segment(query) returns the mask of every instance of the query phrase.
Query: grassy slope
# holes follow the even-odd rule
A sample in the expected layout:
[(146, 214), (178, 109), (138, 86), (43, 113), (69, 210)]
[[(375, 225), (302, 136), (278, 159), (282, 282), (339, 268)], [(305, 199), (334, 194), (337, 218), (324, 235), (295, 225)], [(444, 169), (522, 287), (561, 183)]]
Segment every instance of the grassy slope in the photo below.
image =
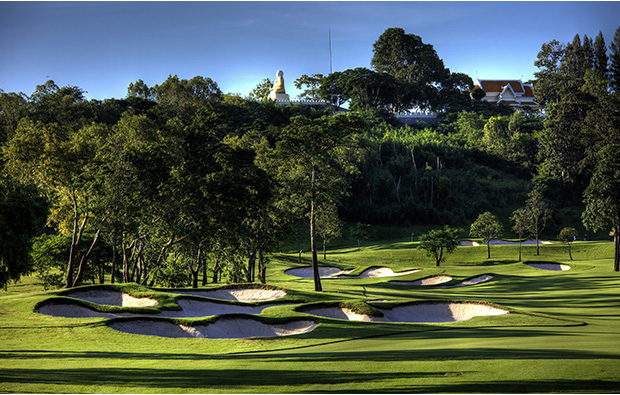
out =
[[(415, 300), (441, 299), (486, 301), (512, 309), (514, 315), (478, 318), (467, 322), (439, 325), (361, 323), (322, 319), (319, 328), (308, 334), (279, 339), (245, 340), (171, 339), (118, 333), (105, 326), (106, 320), (97, 318), (73, 319), (43, 316), (32, 311), (35, 304), (58, 293), (43, 292), (33, 277), (9, 288), (9, 292), (0, 294), (0, 392), (142, 393), (341, 392), (617, 392), (620, 387), (620, 341), (620, 275), (611, 272), (613, 245), (605, 242), (578, 243), (573, 250), (574, 262), (567, 262), (566, 248), (560, 245), (542, 246), (542, 257), (534, 257), (534, 247), (524, 247), (524, 259), (571, 263), (574, 268), (567, 272), (541, 271), (516, 262), (517, 246), (492, 246), (492, 260), (486, 260), (486, 247), (461, 247), (438, 269), (408, 243), (397, 243), (343, 249), (329, 253), (326, 264), (352, 268), (359, 272), (369, 266), (390, 266), (396, 271), (418, 267), (424, 270), (397, 279), (412, 280), (443, 272), (459, 279), (490, 272), (496, 276), (490, 283), (451, 289), (389, 285), (388, 279), (323, 279), (325, 294), (314, 294), (311, 279), (299, 279), (283, 274), (283, 269), (297, 265), (297, 255), (278, 254), (270, 262), (268, 283), (290, 290), (291, 301)], [(264, 314), (275, 316), (301, 315), (291, 305), (268, 309)], [(304, 254), (304, 264), (308, 262), (309, 254)]]

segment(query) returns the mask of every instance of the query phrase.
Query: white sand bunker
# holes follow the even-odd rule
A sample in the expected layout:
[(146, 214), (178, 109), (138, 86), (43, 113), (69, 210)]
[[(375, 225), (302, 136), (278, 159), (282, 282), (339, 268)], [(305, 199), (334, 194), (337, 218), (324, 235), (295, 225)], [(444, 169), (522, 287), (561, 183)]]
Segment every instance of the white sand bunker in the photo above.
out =
[(463, 240), (459, 242), (458, 246), (478, 246), (481, 245), (477, 242), (469, 240)]
[(466, 302), (424, 302), (397, 306), (391, 309), (376, 309), (383, 313), (384, 317), (374, 317), (362, 314), (348, 314), (345, 308), (337, 307), (325, 307), (303, 310), (303, 312), (314, 315), (333, 318), (362, 321), (391, 322), (418, 323), (438, 323), (464, 321), (472, 318), (478, 316), (501, 315), (510, 313), (506, 310), (480, 303)]
[(437, 276), (432, 276), (425, 278), (413, 281), (390, 281), (390, 283), (398, 285), (403, 285), (424, 286), (435, 285), (440, 284), (451, 281), (453, 279), (451, 276), (443, 275), (435, 275)]
[[(516, 242), (509, 241), (496, 239), (494, 239), (490, 241), (490, 245), (518, 245), (520, 244), (518, 241)], [(525, 240), (521, 242), (522, 245), (536, 245), (536, 240)], [(547, 241), (539, 240), (540, 245), (541, 244), (552, 244), (551, 242)]]
[(123, 312), (116, 313), (102, 312), (96, 311), (84, 306), (68, 303), (60, 303), (56, 304), (50, 304), (43, 306), (38, 309), (38, 312), (42, 314), (56, 317), (75, 318), (89, 318), (94, 317), (107, 318), (126, 317), (135, 316), (138, 314), (132, 313), (121, 313)]
[(437, 287), (438, 288), (451, 288), (467, 286), (474, 285), (489, 281), (489, 280), (493, 279), (493, 275), (488, 274), (484, 274), (484, 275), (475, 276), (453, 285), (449, 285)]
[(282, 290), (265, 289), (257, 288), (236, 288), (232, 289), (206, 290), (185, 290), (165, 291), (170, 293), (190, 295), (199, 296), (216, 299), (246, 302), (248, 303), (275, 300), (286, 296), (286, 292)]
[[(261, 314), (264, 309), (279, 305), (288, 305), (286, 304), (271, 304), (259, 306), (246, 306), (189, 299), (178, 299), (178, 304), (183, 309), (179, 311), (165, 310), (155, 314), (148, 314), (153, 316), (185, 318), (196, 317), (203, 317), (215, 315), (236, 314)], [(69, 303), (57, 303), (43, 306), (38, 309), (39, 313), (56, 317), (79, 318), (99, 317), (104, 318), (145, 316), (142, 314), (127, 312), (122, 312), (114, 313), (97, 311), (81, 305)]]
[(143, 319), (116, 321), (109, 324), (111, 328), (121, 332), (174, 338), (198, 338), (221, 339), (246, 338), (286, 336), (310, 332), (316, 328), (317, 324), (311, 320), (297, 320), (282, 324), (268, 324), (249, 318), (230, 317), (232, 318), (222, 318), (213, 323), (207, 325), (185, 326), (162, 320), (153, 320)]
[(214, 315), (233, 314), (261, 314), (264, 309), (274, 306), (280, 306), (286, 304), (271, 304), (259, 306), (247, 306), (212, 302), (204, 300), (182, 299), (178, 299), (177, 302), (182, 309), (181, 311), (172, 311), (168, 310), (160, 312), (160, 316), (167, 317), (202, 317)]
[(422, 269), (416, 269), (400, 272), (394, 272), (391, 268), (387, 267), (375, 267), (367, 269), (358, 276), (348, 276), (345, 278), (373, 278), (382, 277), (401, 276), (409, 274), (416, 273)]
[(91, 290), (78, 290), (63, 294), (66, 296), (94, 303), (98, 304), (107, 305), (129, 307), (149, 307), (158, 305), (158, 301), (148, 298), (136, 298), (128, 294), (119, 291), (109, 290), (102, 290), (95, 289)]
[(465, 321), (477, 316), (503, 315), (510, 313), (506, 310), (480, 303), (462, 302), (463, 303), (451, 302), (441, 302), (437, 303), (421, 303), (395, 307), (392, 309), (380, 309), (384, 315), (383, 319), (386, 321), (399, 322), (430, 322), (435, 323)]
[(566, 271), (571, 269), (571, 266), (565, 264), (553, 263), (526, 263), (526, 265), (536, 268), (544, 270), (557, 271)]
[[(329, 278), (336, 277), (343, 274), (347, 274), (353, 271), (353, 269), (349, 270), (343, 270), (339, 268), (335, 267), (329, 267), (323, 266), (318, 268), (320, 278)], [(285, 270), (285, 274), (297, 277), (304, 278), (313, 278), (313, 271), (312, 267), (299, 267)]]
[(315, 308), (306, 309), (300, 310), (306, 313), (322, 317), (338, 319), (356, 321), (364, 321), (368, 322), (377, 320), (376, 317), (371, 317), (365, 314), (360, 314), (353, 311), (347, 308), (343, 307), (317, 307)]

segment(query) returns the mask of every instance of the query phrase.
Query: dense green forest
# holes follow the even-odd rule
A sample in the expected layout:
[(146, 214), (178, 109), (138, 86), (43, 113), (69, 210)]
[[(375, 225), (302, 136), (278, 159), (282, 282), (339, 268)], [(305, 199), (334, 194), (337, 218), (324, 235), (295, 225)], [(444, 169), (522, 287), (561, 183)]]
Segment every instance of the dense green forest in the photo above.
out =
[[(608, 47), (601, 33), (594, 39), (578, 36), (567, 45), (554, 40), (543, 44), (536, 60), (534, 91), (545, 112), (521, 111), (480, 101), (484, 94), (466, 74), (450, 72), (432, 46), (399, 28), (388, 28), (375, 43), (371, 69), (359, 68), (323, 75), (302, 76), (294, 82), (304, 97), (329, 101), (329, 106), (278, 105), (264, 98), (271, 85), (267, 78), (246, 98), (221, 92), (216, 82), (200, 75), (188, 80), (172, 76), (151, 88), (140, 80), (130, 84), (125, 99), (89, 100), (78, 86), (58, 87), (52, 80), (37, 86), (31, 95), (0, 91), (0, 141), (1, 149), (0, 208), (0, 285), (36, 270), (49, 286), (72, 287), (88, 281), (130, 282), (168, 286), (194, 286), (219, 281), (264, 282), (270, 252), (278, 250), (282, 241), (309, 227), (315, 268), (318, 242), (340, 235), (346, 222), (359, 240), (366, 224), (395, 226), (446, 225), (465, 228), (482, 213), (494, 213), (504, 225), (504, 237), (523, 237), (544, 232), (553, 239), (567, 225), (577, 228), (580, 237), (601, 229), (613, 229), (618, 252), (620, 215), (620, 27)], [(438, 125), (400, 123), (394, 113), (415, 108), (431, 109), (440, 113)], [(352, 111), (336, 111), (344, 104)]]

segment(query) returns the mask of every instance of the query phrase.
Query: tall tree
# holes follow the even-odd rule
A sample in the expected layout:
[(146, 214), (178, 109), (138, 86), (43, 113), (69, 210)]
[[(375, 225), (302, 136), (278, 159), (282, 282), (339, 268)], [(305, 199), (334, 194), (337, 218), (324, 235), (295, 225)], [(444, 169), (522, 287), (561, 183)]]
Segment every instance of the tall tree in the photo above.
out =
[[(92, 190), (95, 179), (93, 166), (96, 153), (109, 130), (106, 126), (95, 124), (76, 130), (54, 123), (48, 124), (36, 123), (29, 121), (21, 123), (14, 137), (3, 149), (7, 169), (12, 175), (34, 181), (50, 199), (52, 206), (52, 219), (58, 223), (61, 231), (72, 234), (72, 241), (67, 263), (65, 283), (66, 287), (79, 285), (81, 273), (92, 248), (79, 259), (76, 255), (83, 234), (93, 217), (98, 217), (93, 212)], [(105, 218), (99, 217), (94, 221), (98, 221), (97, 228)], [(93, 248), (98, 239), (98, 231), (91, 246)]]
[(321, 74), (313, 74), (309, 76), (304, 74), (297, 79), (293, 81), (295, 88), (304, 90), (298, 97), (302, 99), (307, 99), (315, 101), (320, 99), (319, 89), (325, 77)]
[(575, 240), (576, 242), (577, 232), (575, 228), (569, 227), (564, 227), (560, 232), (558, 236), (558, 239), (562, 242), (567, 244), (568, 248), (568, 252), (570, 260), (573, 260), (571, 252), (571, 245)]
[(595, 171), (592, 177), (589, 185), (584, 192), (584, 201), (586, 208), (582, 216), (583, 222), (586, 228), (596, 231), (605, 227), (611, 225), (614, 232), (614, 271), (620, 271), (620, 145), (610, 145), (603, 148), (599, 153), (599, 160)]
[(146, 100), (150, 100), (154, 98), (154, 94), (153, 89), (147, 86), (142, 79), (138, 79), (135, 83), (130, 83), (127, 90), (127, 97), (132, 97), (141, 98)]
[(394, 113), (414, 107), (435, 107), (438, 103), (438, 93), (441, 87), (450, 77), (450, 72), (444, 65), (431, 44), (425, 44), (419, 36), (412, 34), (406, 34), (403, 28), (387, 28), (373, 45), (373, 57), (371, 61), (372, 66), (378, 73), (387, 73), (394, 77), (398, 82), (391, 94), (391, 108)]
[(582, 45), (580, 36), (576, 34), (572, 42), (567, 45), (562, 63), (562, 71), (566, 78), (566, 82), (569, 87), (580, 87), (583, 83), (583, 78), (587, 69), (586, 53)]
[(345, 175), (357, 172), (356, 164), (359, 148), (358, 135), (364, 123), (358, 116), (352, 114), (332, 115), (312, 120), (304, 116), (297, 116), (291, 119), (291, 123), (284, 128), (274, 153), (282, 185), (289, 189), (288, 205), (304, 208), (308, 212), (310, 227), (310, 237), (315, 290), (322, 291), (318, 266), (316, 243), (317, 226), (316, 217), (318, 208), (327, 204), (338, 204), (348, 188), (349, 182)]
[(544, 199), (542, 191), (535, 187), (528, 195), (528, 199), (526, 201), (527, 227), (528, 231), (536, 240), (536, 255), (539, 255), (539, 237), (541, 232), (545, 229), (547, 222), (551, 217), (551, 210), (548, 203)]
[(267, 99), (271, 90), (273, 86), (273, 82), (268, 78), (264, 78), (249, 94), (249, 100), (261, 101)]
[(479, 237), (483, 238), (485, 244), (487, 244), (487, 258), (490, 259), (490, 244), (491, 240), (500, 237), (502, 232), (502, 226), (496, 216), (487, 211), (487, 212), (480, 214), (476, 220), (472, 224), (470, 230), (470, 235), (474, 237)]
[(583, 48), (585, 59), (585, 69), (588, 70), (594, 68), (594, 61), (595, 57), (594, 50), (594, 44), (593, 39), (584, 34), (582, 49)]
[(522, 242), (523, 236), (527, 233), (528, 229), (528, 216), (527, 212), (525, 208), (520, 208), (512, 212), (511, 220), (514, 224), (512, 229), (518, 234), (519, 240), (519, 261), (523, 260), (522, 259)]
[(31, 119), (45, 123), (57, 123), (65, 127), (76, 130), (91, 123), (94, 119), (94, 112), (90, 103), (85, 99), (83, 90), (76, 86), (68, 86), (60, 87), (52, 80), (48, 80), (45, 84), (37, 85), (34, 92), (29, 98), (30, 115)]
[(350, 102), (350, 109), (367, 110), (381, 107), (390, 103), (391, 95), (396, 84), (395, 80), (390, 74), (380, 73), (364, 68), (360, 68), (350, 69), (340, 72), (333, 73), (323, 79), (319, 92), (320, 96), (328, 100), (337, 105), (341, 105), (346, 102)]
[(538, 101), (541, 105), (545, 105), (549, 103), (559, 101), (565, 84), (565, 79), (561, 71), (561, 66), (565, 51), (565, 46), (555, 39), (551, 41), (543, 44), (541, 50), (537, 55), (537, 59), (534, 64), (540, 69), (534, 73), (537, 80), (534, 86), (534, 92)]
[(605, 43), (604, 36), (600, 30), (595, 39), (594, 44), (594, 55), (593, 68), (597, 71), (603, 75), (606, 75), (608, 70), (608, 64), (607, 47)]
[(0, 287), (6, 288), (9, 281), (18, 281), (22, 275), (28, 274), (32, 269), (31, 265), (30, 252), (32, 245), (32, 240), (45, 222), (47, 212), (47, 208), (38, 197), (37, 189), (30, 185), (25, 184), (19, 181), (0, 176), (0, 241)]
[(222, 93), (216, 82), (207, 77), (196, 76), (188, 80), (184, 79), (179, 79), (177, 75), (170, 76), (163, 83), (153, 86), (152, 89), (155, 101), (159, 104), (156, 108), (160, 118), (166, 121), (178, 116), (185, 124), (189, 124), (196, 112), (222, 99)]
[(424, 250), (429, 258), (434, 259), (436, 266), (440, 266), (440, 263), (445, 260), (445, 255), (449, 254), (455, 251), (459, 243), (459, 229), (453, 228), (446, 226), (442, 229), (433, 230), (420, 236), (420, 243), (417, 248)]
[(26, 95), (14, 93), (5, 93), (0, 90), (0, 145), (11, 138), (12, 138), (18, 125), (20, 120), (28, 114), (28, 103)]
[(323, 239), (323, 259), (326, 260), (326, 244), (334, 237), (341, 235), (342, 222), (338, 216), (338, 212), (337, 207), (332, 204), (328, 204), (318, 208), (316, 220), (317, 224), (317, 234)]
[(610, 83), (612, 90), (616, 92), (620, 92), (620, 25), (615, 32), (614, 37), (612, 41), (609, 46), (610, 51), (610, 55), (609, 57), (610, 61), (609, 68), (610, 79)]

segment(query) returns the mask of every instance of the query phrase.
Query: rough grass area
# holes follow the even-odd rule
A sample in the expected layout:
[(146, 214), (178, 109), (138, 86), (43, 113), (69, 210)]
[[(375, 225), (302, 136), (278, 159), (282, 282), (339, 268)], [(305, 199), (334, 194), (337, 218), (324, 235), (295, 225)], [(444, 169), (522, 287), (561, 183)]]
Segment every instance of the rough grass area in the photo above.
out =
[[(127, 307), (99, 305), (74, 299), (64, 291), (44, 291), (35, 278), (29, 276), (0, 294), (0, 391), (26, 393), (288, 393), (338, 392), (479, 393), (617, 392), (620, 387), (620, 274), (612, 272), (613, 244), (605, 242), (579, 242), (572, 247), (574, 261), (569, 260), (566, 247), (557, 243), (541, 246), (541, 256), (535, 256), (535, 246), (523, 246), (523, 261), (551, 262), (571, 265), (570, 271), (544, 271), (518, 261), (518, 246), (492, 246), (492, 259), (486, 259), (486, 247), (460, 247), (438, 268), (415, 248), (416, 243), (398, 241), (352, 248), (345, 247), (329, 252), (325, 266), (348, 267), (360, 272), (372, 266), (387, 266), (398, 272), (416, 267), (423, 270), (395, 278), (408, 282), (439, 274), (453, 277), (450, 285), (482, 274), (493, 275), (492, 281), (455, 288), (404, 286), (389, 283), (395, 277), (322, 279), (324, 293), (313, 293), (313, 280), (285, 275), (285, 269), (299, 266), (297, 254), (274, 254), (268, 269), (268, 285), (286, 291), (286, 296), (254, 318), (265, 323), (280, 323), (300, 319), (313, 319), (319, 326), (308, 333), (278, 338), (236, 339), (170, 338), (123, 333), (110, 328), (110, 322), (128, 320), (132, 318), (64, 318), (38, 314), (35, 309), (46, 304), (70, 301), (100, 311), (137, 313), (152, 316), (153, 312), (179, 309), (177, 295), (132, 284), (88, 288), (115, 290), (140, 298), (154, 298), (160, 304), (150, 307)], [(412, 304), (433, 301), (475, 302), (496, 306), (511, 312), (505, 315), (476, 317), (466, 321), (439, 324), (368, 322), (351, 321), (312, 316), (303, 312), (303, 306), (341, 306), (366, 315), (401, 304)], [(184, 318), (152, 318), (190, 325), (210, 324), (225, 316)], [(307, 252), (301, 265), (310, 263)], [(268, 302), (246, 304), (259, 306)], [(236, 305), (240, 302), (217, 302)], [(219, 289), (211, 284), (206, 289)]]

